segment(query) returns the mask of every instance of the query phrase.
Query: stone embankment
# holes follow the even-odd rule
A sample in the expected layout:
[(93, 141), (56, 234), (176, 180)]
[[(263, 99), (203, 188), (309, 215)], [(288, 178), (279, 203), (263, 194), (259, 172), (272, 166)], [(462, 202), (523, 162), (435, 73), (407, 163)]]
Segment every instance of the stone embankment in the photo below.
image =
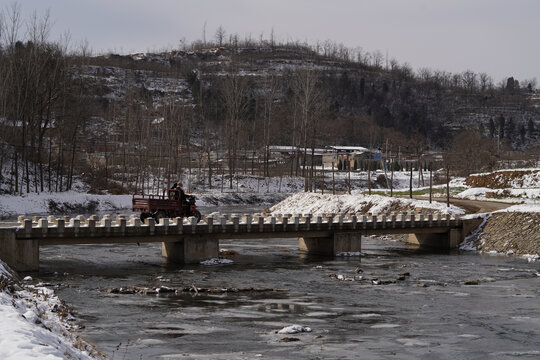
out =
[(495, 212), (487, 220), (482, 230), (472, 239), (477, 250), (484, 252), (490, 252), (495, 251), (498, 253), (521, 256), (524, 255), (540, 255), (540, 212)]

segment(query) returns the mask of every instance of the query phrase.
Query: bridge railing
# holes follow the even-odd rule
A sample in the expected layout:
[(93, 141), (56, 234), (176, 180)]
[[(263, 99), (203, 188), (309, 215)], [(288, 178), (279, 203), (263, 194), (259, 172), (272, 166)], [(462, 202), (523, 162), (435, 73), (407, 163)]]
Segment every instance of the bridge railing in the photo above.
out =
[(96, 237), (120, 237), (186, 235), (209, 234), (217, 234), (274, 233), (299, 233), (328, 231), (337, 232), (377, 230), (395, 230), (401, 232), (413, 232), (423, 228), (450, 228), (462, 226), (460, 216), (443, 215), (437, 214), (394, 213), (389, 215), (375, 215), (371, 214), (358, 216), (353, 214), (341, 215), (327, 214), (323, 215), (301, 214), (276, 214), (272, 216), (240, 214), (213, 216), (206, 217), (198, 224), (196, 218), (163, 218), (157, 224), (153, 218), (146, 219), (144, 223), (135, 215), (128, 216), (120, 215), (114, 217), (107, 215), (100, 217), (94, 215), (87, 218), (80, 215), (74, 218), (63, 217), (57, 218), (53, 216), (29, 219), (22, 216), (18, 219), (20, 225), (15, 227), (16, 237), (22, 239)]

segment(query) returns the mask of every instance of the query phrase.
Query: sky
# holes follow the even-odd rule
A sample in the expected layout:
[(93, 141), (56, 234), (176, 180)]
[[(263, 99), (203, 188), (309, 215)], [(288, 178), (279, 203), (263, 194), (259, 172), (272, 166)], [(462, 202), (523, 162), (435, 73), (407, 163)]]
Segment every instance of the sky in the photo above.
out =
[[(273, 30), (276, 39), (306, 41), (313, 44), (319, 41), (331, 40), (353, 48), (358, 47), (371, 52), (378, 50), (401, 63), (408, 63), (416, 70), (423, 67), (454, 72), (469, 70), (489, 73), (496, 83), (510, 76), (520, 80), (535, 78), (540, 81), (540, 48), (538, 38), (540, 31), (540, 0), (275, 0), (18, 0), (24, 17), (28, 18), (34, 10), (39, 17), (49, 10), (53, 21), (52, 40), (69, 31), (72, 46), (86, 40), (95, 53), (113, 52), (120, 53), (147, 52), (178, 48), (181, 40), (191, 41), (203, 38), (204, 33), (207, 40), (214, 39), (217, 27), (222, 26), (227, 34), (236, 33), (242, 37), (267, 38)], [(0, 0), (3, 9), (13, 4), (12, 0)]]

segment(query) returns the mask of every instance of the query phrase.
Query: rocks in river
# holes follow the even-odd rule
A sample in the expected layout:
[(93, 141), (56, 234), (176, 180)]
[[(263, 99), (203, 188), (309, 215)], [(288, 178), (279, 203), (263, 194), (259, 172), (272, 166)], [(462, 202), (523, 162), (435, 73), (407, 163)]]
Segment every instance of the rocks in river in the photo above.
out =
[(425, 283), (418, 283), (417, 286), (420, 287), (424, 287), (424, 288), (429, 286)]
[(285, 337), (280, 340), (282, 342), (293, 342), (300, 341), (300, 339), (299, 338), (289, 337)]
[(217, 294), (247, 292), (280, 292), (287, 291), (287, 289), (267, 288), (256, 288), (252, 287), (242, 288), (227, 287), (205, 288), (201, 288), (193, 286), (176, 288), (172, 287), (163, 287), (151, 288), (132, 286), (127, 287), (111, 288), (106, 290), (107, 293), (116, 294), (132, 294), (145, 295), (168, 294), (193, 293), (199, 294), (200, 293)]
[(466, 280), (464, 283), (464, 285), (479, 285), (479, 281), (477, 280)]

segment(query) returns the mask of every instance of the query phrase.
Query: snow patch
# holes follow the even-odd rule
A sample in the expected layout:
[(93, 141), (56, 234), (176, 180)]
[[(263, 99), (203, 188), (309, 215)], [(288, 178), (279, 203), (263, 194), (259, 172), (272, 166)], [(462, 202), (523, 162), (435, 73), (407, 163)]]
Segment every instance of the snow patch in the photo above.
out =
[(278, 331), (278, 334), (292, 334), (304, 332), (312, 332), (312, 329), (308, 327), (306, 327), (299, 325), (293, 325), (285, 327)]

